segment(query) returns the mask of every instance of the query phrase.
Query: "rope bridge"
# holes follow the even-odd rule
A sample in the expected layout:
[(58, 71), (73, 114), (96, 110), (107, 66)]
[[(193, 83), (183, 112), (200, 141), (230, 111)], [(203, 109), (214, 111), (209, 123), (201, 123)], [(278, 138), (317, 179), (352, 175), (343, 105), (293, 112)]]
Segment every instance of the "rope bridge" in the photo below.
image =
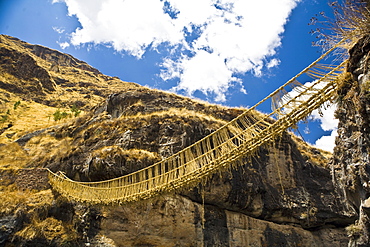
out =
[[(103, 204), (124, 203), (142, 200), (152, 197), (164, 192), (169, 192), (195, 185), (215, 172), (224, 170), (242, 163), (242, 158), (250, 157), (263, 145), (274, 140), (276, 136), (281, 135), (283, 131), (305, 118), (315, 109), (319, 108), (322, 104), (333, 99), (337, 88), (337, 76), (342, 73), (346, 60), (337, 66), (326, 66), (317, 64), (337, 47), (333, 47), (301, 72), (254, 106), (206, 137), (177, 153), (159, 162), (140, 170), (124, 176), (109, 180), (97, 182), (83, 182), (73, 181), (60, 172), (56, 173), (49, 171), (49, 180), (54, 189), (67, 198), (82, 202), (94, 204)], [(256, 107), (268, 100), (272, 101), (272, 113), (264, 115), (256, 111)], [(308, 75), (317, 79), (308, 85), (304, 85), (297, 80), (304, 75)]]

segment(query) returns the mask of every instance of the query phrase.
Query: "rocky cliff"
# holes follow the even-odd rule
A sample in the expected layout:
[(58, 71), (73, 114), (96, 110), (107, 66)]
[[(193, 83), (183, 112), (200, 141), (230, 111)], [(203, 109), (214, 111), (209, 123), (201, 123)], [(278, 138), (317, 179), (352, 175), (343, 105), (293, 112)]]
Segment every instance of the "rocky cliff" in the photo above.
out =
[(338, 132), (339, 136), (336, 140), (336, 146), (334, 154), (333, 175), (337, 190), (343, 194), (350, 207), (354, 208), (357, 215), (356, 223), (347, 228), (351, 239), (350, 246), (369, 246), (370, 242), (370, 222), (369, 218), (370, 214), (370, 117), (370, 79), (369, 68), (370, 36), (365, 36), (357, 42), (355, 46), (350, 49), (350, 58), (347, 70), (347, 78), (343, 83), (338, 93), (338, 109), (336, 113), (339, 120)]
[[(147, 166), (180, 150), (212, 132), (241, 113), (243, 109), (229, 108), (197, 101), (177, 95), (146, 88), (103, 75), (97, 70), (70, 56), (44, 47), (31, 45), (9, 36), (0, 36), (1, 63), (0, 68), (0, 79), (2, 110), (2, 126), (0, 153), (1, 172), (0, 177), (0, 245), (11, 246), (80, 246), (85, 244), (92, 246), (348, 246), (349, 240), (345, 229), (356, 228), (363, 220), (355, 222), (359, 215), (366, 217), (363, 205), (368, 197), (366, 183), (366, 166), (351, 161), (351, 151), (347, 152), (346, 166), (341, 165), (343, 148), (336, 149), (333, 164), (329, 166), (331, 154), (312, 147), (290, 133), (286, 132), (273, 143), (260, 149), (253, 158), (244, 160), (243, 165), (215, 175), (191, 189), (132, 204), (105, 206), (90, 206), (68, 201), (51, 190), (44, 180), (46, 174), (38, 168), (47, 167), (54, 171), (62, 171), (70, 178), (82, 181), (95, 181), (108, 179), (124, 175)], [(340, 135), (347, 135), (352, 148), (358, 149), (358, 158), (368, 153), (368, 120), (357, 120), (367, 116), (368, 107), (357, 109), (353, 119), (350, 129), (343, 120), (353, 110), (345, 110), (340, 128)], [(82, 114), (59, 120), (49, 119), (60, 109), (67, 111), (73, 105), (80, 107)], [(38, 114), (40, 107), (45, 112), (38, 117), (47, 119), (40, 123), (24, 121), (31, 114)], [(353, 86), (343, 83), (340, 94), (344, 100)], [(359, 133), (367, 137), (353, 143), (351, 136)], [(366, 64), (359, 54), (357, 59), (353, 59), (353, 65)], [(357, 169), (352, 178), (347, 175), (348, 169)], [(353, 66), (353, 70), (367, 78), (365, 74)], [(349, 183), (353, 183), (353, 190), (349, 191)], [(351, 232), (353, 239), (359, 236)], [(262, 113), (254, 112), (256, 116)]]

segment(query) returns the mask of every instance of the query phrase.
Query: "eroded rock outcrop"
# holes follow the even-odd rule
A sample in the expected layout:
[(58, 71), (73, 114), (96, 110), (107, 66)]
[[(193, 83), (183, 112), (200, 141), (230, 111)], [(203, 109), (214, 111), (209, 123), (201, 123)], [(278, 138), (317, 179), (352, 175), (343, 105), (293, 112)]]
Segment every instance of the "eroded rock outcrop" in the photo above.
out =
[(339, 120), (338, 135), (336, 142), (336, 147), (334, 153), (334, 181), (336, 181), (336, 186), (343, 194), (349, 207), (353, 207), (358, 216), (355, 224), (347, 228), (351, 239), (350, 246), (370, 246), (370, 222), (369, 218), (370, 186), (370, 89), (369, 57), (370, 47), (370, 36), (364, 36), (350, 51), (350, 58), (347, 70), (348, 74), (338, 93), (338, 109), (336, 113)]
[(119, 246), (234, 246), (330, 246), (347, 246), (346, 234), (340, 229), (330, 227), (308, 231), (298, 226), (276, 224), (271, 222), (254, 218), (238, 212), (223, 209), (214, 205), (197, 203), (184, 197), (178, 196), (166, 196), (160, 199), (134, 206), (126, 206), (111, 208), (106, 213), (101, 226), (101, 233), (113, 240)]
[[(0, 61), (2, 73), (8, 73), (14, 77), (6, 82), (2, 81), (1, 83), (2, 88), (6, 89), (11, 92), (26, 94), (26, 93), (31, 92), (42, 94), (45, 90), (48, 92), (55, 91), (55, 83), (48, 72), (48, 71), (37, 65), (36, 61), (32, 57), (27, 54), (5, 47), (0, 47)], [(25, 80), (28, 83), (24, 83)]]

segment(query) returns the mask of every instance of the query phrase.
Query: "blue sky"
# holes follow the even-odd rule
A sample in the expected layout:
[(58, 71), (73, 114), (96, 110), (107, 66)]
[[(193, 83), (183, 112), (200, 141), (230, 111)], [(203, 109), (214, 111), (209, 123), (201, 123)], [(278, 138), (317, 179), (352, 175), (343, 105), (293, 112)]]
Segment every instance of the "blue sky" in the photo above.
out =
[[(67, 0), (63, 1), (41, 0), (0, 0), (0, 33), (14, 36), (24, 41), (49, 47), (72, 55), (99, 69), (102, 73), (153, 88), (162, 89), (228, 106), (252, 106), (315, 60), (322, 52), (321, 48), (311, 45), (318, 39), (309, 32), (317, 26), (308, 25), (311, 18), (323, 11), (330, 16), (331, 10), (326, 0), (267, 0), (263, 1), (247, 0), (166, 0)], [(305, 140), (313, 144), (322, 137), (317, 146), (324, 149), (332, 150), (336, 123), (330, 110), (322, 119), (318, 114), (314, 114), (314, 120), (298, 126)], [(259, 109), (264, 112), (270, 112), (269, 106), (264, 106)]]

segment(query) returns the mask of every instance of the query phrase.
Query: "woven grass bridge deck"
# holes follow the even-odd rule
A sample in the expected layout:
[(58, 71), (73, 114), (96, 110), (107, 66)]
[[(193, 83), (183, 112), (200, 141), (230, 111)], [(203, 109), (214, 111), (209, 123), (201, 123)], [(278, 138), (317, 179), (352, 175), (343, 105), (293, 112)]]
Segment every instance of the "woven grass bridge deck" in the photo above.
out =
[[(142, 200), (155, 196), (161, 193), (174, 191), (194, 185), (216, 172), (220, 171), (242, 164), (241, 159), (253, 155), (259, 147), (272, 141), (287, 129), (308, 116), (313, 110), (318, 108), (323, 104), (334, 99), (338, 85), (338, 76), (342, 73), (346, 60), (338, 65), (325, 66), (317, 64), (337, 47), (333, 47), (301, 72), (254, 106), (206, 137), (177, 153), (157, 163), (128, 175), (109, 180), (97, 182), (80, 182), (71, 180), (62, 173), (49, 171), (49, 180), (52, 187), (64, 196), (72, 200), (94, 204), (103, 204), (124, 203)], [(256, 114), (256, 107), (267, 101), (271, 101), (273, 112), (267, 115)], [(305, 86), (297, 80), (306, 74), (316, 79), (309, 86)]]

